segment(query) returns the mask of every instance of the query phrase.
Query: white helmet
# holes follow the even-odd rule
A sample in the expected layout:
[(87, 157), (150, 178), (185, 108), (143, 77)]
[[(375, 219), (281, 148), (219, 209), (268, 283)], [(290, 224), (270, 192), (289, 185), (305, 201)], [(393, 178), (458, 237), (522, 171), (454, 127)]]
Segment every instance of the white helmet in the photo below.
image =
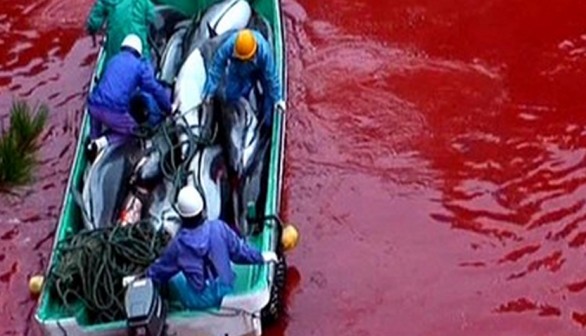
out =
[(199, 192), (192, 186), (184, 186), (180, 191), (177, 198), (177, 209), (180, 216), (188, 218), (193, 217), (201, 213), (204, 205), (203, 200)]
[(121, 45), (121, 47), (129, 47), (135, 50), (140, 54), (142, 55), (142, 42), (140, 38), (137, 35), (133, 34), (128, 34), (124, 39)]

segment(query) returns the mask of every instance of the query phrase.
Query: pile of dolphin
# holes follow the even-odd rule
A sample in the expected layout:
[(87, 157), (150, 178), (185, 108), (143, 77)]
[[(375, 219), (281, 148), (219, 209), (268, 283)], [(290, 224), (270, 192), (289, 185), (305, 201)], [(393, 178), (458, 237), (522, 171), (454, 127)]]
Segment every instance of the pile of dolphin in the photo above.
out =
[[(222, 218), (245, 235), (253, 229), (245, 212), (249, 205), (263, 204), (263, 177), (268, 166), (267, 154), (270, 141), (269, 135), (261, 132), (257, 118), (257, 103), (263, 100), (260, 84), (253, 90), (247, 100), (243, 99), (235, 106), (229, 108), (217, 103), (212, 106), (202, 104), (206, 72), (215, 51), (230, 31), (249, 27), (259, 30), (272, 42), (270, 27), (244, 0), (225, 0), (212, 6), (199, 18), (188, 18), (168, 7), (157, 7), (158, 18), (151, 30), (152, 42), (159, 80), (173, 89), (174, 105), (178, 107), (171, 119), (165, 122), (174, 129), (171, 135), (160, 132), (147, 141), (139, 139), (115, 146), (108, 146), (87, 169), (81, 193), (73, 191), (81, 208), (85, 227), (91, 229), (113, 225), (117, 223), (127, 224), (146, 219), (158, 228), (163, 227), (173, 234), (179, 226), (179, 217), (174, 206), (179, 189), (188, 184), (195, 186), (204, 197), (206, 214), (209, 219)], [(167, 161), (179, 161), (181, 169), (170, 169), (166, 174), (164, 168)]]

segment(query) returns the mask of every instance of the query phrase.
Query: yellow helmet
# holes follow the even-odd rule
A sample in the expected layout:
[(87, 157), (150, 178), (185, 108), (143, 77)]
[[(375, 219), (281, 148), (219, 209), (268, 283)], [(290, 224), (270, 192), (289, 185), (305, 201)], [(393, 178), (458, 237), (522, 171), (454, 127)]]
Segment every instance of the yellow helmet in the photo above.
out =
[(239, 32), (236, 38), (235, 45), (234, 49), (235, 55), (238, 59), (245, 60), (243, 61), (249, 60), (254, 56), (257, 49), (257, 43), (252, 31), (248, 29), (244, 29)]

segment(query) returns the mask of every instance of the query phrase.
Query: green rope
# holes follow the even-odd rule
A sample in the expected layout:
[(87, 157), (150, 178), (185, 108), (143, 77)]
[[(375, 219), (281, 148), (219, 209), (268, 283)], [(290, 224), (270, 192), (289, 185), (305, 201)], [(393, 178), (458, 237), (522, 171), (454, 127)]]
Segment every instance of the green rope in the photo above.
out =
[[(166, 118), (164, 122), (153, 128), (145, 124), (141, 125), (136, 133), (137, 137), (144, 139), (162, 138), (165, 142), (167, 148), (162, 148), (156, 145), (154, 150), (156, 150), (161, 158), (160, 167), (162, 173), (165, 179), (171, 182), (174, 187), (183, 184), (189, 173), (189, 164), (195, 155), (198, 149), (211, 145), (216, 140), (217, 132), (216, 128), (207, 130), (204, 126), (189, 126), (184, 115), (173, 115)], [(184, 147), (187, 146), (185, 157), (180, 157), (176, 155), (176, 151)], [(174, 141), (182, 135), (188, 136), (185, 141)], [(196, 136), (192, 130), (201, 129), (202, 135)], [(178, 123), (181, 120), (183, 124)], [(168, 153), (169, 157), (165, 157)]]
[(125, 290), (122, 284), (123, 277), (131, 275), (143, 274), (146, 269), (162, 252), (170, 238), (164, 231), (156, 231), (149, 222), (141, 222), (135, 225), (123, 227), (109, 227), (90, 231), (84, 230), (60, 242), (57, 248), (57, 261), (50, 271), (48, 277), (48, 285), (52, 292), (62, 303), (70, 313), (75, 314), (79, 312), (78, 304), (83, 305), (89, 323), (97, 323), (108, 322), (125, 318), (124, 303)]
[[(186, 181), (190, 173), (189, 168), (190, 163), (199, 149), (209, 146), (215, 142), (217, 138), (218, 131), (217, 127), (213, 127), (207, 130), (205, 126), (196, 125), (190, 127), (184, 114), (180, 115), (169, 116), (166, 120), (155, 128), (149, 130), (148, 126), (143, 126), (144, 131), (142, 136), (154, 138), (161, 137), (166, 143), (166, 148), (160, 148), (164, 146), (153, 146), (160, 157), (160, 168), (165, 180), (169, 181), (172, 186), (172, 190), (178, 190)], [(175, 155), (177, 150), (181, 150), (186, 145), (184, 157)], [(193, 131), (199, 129), (201, 134), (197, 137)], [(186, 136), (186, 140), (178, 141), (181, 135)], [(193, 113), (199, 109), (198, 107), (186, 113)], [(171, 206), (175, 209), (175, 203)], [(183, 124), (178, 122), (183, 120)]]

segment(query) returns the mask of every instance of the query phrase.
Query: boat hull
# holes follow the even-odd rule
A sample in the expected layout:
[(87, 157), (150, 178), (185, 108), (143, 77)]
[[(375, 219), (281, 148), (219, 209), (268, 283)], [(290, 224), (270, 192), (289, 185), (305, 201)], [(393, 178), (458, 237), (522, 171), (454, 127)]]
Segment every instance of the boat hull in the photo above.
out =
[[(275, 264), (247, 266), (234, 265), (237, 277), (235, 294), (225, 297), (221, 310), (210, 312), (178, 311), (170, 311), (167, 320), (170, 334), (185, 335), (260, 335), (262, 331), (261, 312), (272, 298), (272, 287), (275, 270)], [(247, 240), (259, 249), (276, 251), (279, 249), (280, 225), (275, 219), (281, 203), (286, 115), (278, 110), (274, 117), (267, 164), (266, 188), (263, 192), (265, 201), (256, 211), (266, 218), (260, 232)], [(84, 319), (83, 312), (67, 312), (45, 286), (41, 294), (35, 314), (35, 318), (47, 335), (121, 335), (126, 334), (124, 321), (101, 324), (90, 324)], [(58, 243), (83, 228), (82, 215), (76, 202), (73, 190), (80, 190), (83, 183), (83, 176), (88, 164), (84, 149), (84, 144), (89, 133), (89, 116), (85, 110), (73, 163), (54, 240), (53, 252), (55, 252)], [(273, 36), (272, 44), (275, 51), (275, 62), (283, 83), (283, 97), (286, 97), (286, 77), (283, 26), (281, 19), (280, 0), (259, 0), (252, 3), (253, 9), (262, 15), (270, 24)], [(186, 0), (158, 0), (158, 4), (172, 6), (189, 15), (198, 14), (201, 9), (194, 8), (196, 3), (203, 3), (207, 7), (216, 2), (211, 0), (198, 2)], [(100, 51), (94, 75), (90, 84), (90, 91), (94, 87), (103, 67), (104, 53)], [(48, 269), (58, 260), (56, 254), (52, 253)]]

